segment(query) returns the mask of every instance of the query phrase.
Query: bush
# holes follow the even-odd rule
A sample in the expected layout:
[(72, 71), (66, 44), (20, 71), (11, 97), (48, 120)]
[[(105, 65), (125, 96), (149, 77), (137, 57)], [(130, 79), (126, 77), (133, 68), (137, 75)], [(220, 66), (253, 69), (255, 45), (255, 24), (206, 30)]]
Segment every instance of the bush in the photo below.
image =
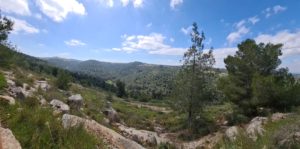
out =
[(56, 86), (60, 89), (64, 90), (68, 90), (70, 86), (71, 77), (68, 73), (64, 71), (60, 71), (60, 74), (59, 72), (58, 77), (56, 82)]
[(4, 75), (1, 73), (0, 74), (0, 93), (7, 85)]
[(234, 125), (248, 122), (249, 121), (249, 117), (246, 116), (240, 112), (236, 111), (235, 110), (232, 114), (228, 115), (227, 116), (228, 124), (230, 125)]

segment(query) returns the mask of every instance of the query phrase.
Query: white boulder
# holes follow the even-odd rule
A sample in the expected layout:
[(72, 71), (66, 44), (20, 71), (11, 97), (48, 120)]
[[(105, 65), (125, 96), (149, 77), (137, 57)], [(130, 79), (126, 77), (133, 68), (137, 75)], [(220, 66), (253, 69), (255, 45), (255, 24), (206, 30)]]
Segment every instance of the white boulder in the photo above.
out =
[(56, 99), (54, 99), (50, 102), (50, 106), (51, 104), (53, 108), (60, 111), (65, 113), (69, 111), (70, 109), (70, 107), (68, 105), (61, 101)]

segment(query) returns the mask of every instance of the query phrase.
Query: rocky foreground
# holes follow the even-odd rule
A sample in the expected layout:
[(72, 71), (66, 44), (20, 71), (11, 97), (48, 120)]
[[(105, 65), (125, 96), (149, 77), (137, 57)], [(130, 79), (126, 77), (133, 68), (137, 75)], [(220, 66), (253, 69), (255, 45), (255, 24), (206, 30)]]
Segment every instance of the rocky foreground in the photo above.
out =
[[(245, 133), (252, 140), (256, 141), (259, 136), (263, 136), (265, 132), (264, 126), (268, 123), (278, 121), (287, 118), (290, 114), (276, 113), (269, 117), (254, 117), (247, 125), (239, 126), (230, 126), (232, 127), (225, 126), (217, 132), (208, 135), (193, 141), (186, 142), (176, 139), (177, 133), (165, 133), (138, 129), (126, 126), (124, 122), (121, 121), (117, 111), (113, 109), (110, 103), (107, 103), (107, 107), (103, 112), (106, 116), (106, 121), (114, 130), (87, 117), (81, 117), (68, 114), (72, 108), (80, 111), (83, 107), (84, 103), (83, 97), (79, 94), (72, 94), (68, 99), (66, 103), (58, 99), (52, 99), (49, 103), (40, 95), (35, 95), (35, 94), (39, 88), (46, 92), (51, 87), (46, 80), (38, 80), (34, 81), (34, 85), (30, 86), (27, 84), (23, 84), (23, 87), (17, 86), (14, 80), (14, 76), (12, 72), (4, 72), (8, 85), (7, 90), (7, 94), (0, 95), (0, 100), (6, 101), (9, 105), (13, 106), (16, 102), (14, 98), (37, 96), (40, 106), (53, 109), (53, 114), (58, 116), (64, 128), (67, 129), (71, 127), (83, 126), (86, 130), (86, 131), (95, 136), (103, 139), (109, 148), (128, 149), (140, 149), (157, 146), (160, 144), (171, 144), (180, 149), (211, 148), (215, 147), (218, 142), (224, 138), (228, 139), (230, 141), (235, 141), (241, 133)], [(15, 137), (10, 129), (1, 127), (0, 124), (0, 149), (22, 149), (21, 145)], [(133, 105), (141, 107), (145, 107), (155, 111), (172, 112), (168, 109), (147, 105), (142, 105), (139, 103), (130, 103)]]

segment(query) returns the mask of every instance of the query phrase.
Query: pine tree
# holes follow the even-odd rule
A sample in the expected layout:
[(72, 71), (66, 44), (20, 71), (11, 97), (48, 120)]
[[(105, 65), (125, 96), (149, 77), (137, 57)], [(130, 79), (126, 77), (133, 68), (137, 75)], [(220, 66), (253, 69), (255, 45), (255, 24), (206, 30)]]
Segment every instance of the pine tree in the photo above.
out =
[(194, 23), (191, 35), (192, 46), (184, 54), (183, 61), (183, 65), (177, 77), (176, 82), (176, 87), (174, 91), (175, 102), (175, 106), (179, 109), (187, 113), (187, 118), (188, 126), (190, 130), (193, 128), (193, 123), (199, 115), (202, 109), (205, 104), (213, 99), (214, 91), (212, 84), (214, 77), (214, 72), (212, 67), (215, 62), (211, 49), (206, 54), (204, 51), (204, 46), (203, 42), (205, 38), (204, 33), (198, 33), (198, 27), (196, 23)]

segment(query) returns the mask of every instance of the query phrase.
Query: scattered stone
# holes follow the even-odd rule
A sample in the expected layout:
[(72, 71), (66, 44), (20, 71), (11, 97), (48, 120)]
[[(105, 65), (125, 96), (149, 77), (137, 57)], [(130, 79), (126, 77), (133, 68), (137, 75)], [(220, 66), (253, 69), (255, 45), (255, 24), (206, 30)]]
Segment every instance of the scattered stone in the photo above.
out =
[(272, 113), (271, 120), (273, 122), (287, 118), (290, 114), (288, 113), (274, 113), (273, 115)]
[(249, 138), (250, 138), (255, 141), (257, 140), (257, 135), (258, 135), (262, 136), (265, 131), (263, 127), (263, 125), (269, 120), (265, 117), (257, 117), (253, 118), (250, 122), (250, 123), (246, 128), (246, 133), (248, 134)]
[(159, 137), (157, 133), (155, 132), (144, 130), (138, 130), (134, 128), (127, 127), (123, 125), (119, 125), (118, 127), (119, 129), (123, 134), (125, 136), (141, 144), (146, 145), (154, 146), (161, 143)]
[(39, 101), (40, 105), (42, 106), (46, 106), (48, 104), (46, 100), (43, 98), (42, 97)]
[(176, 145), (179, 147), (177, 148), (188, 149), (197, 149), (195, 148), (203, 149), (201, 148), (206, 149), (213, 149), (219, 141), (223, 138), (223, 134), (220, 132), (215, 132), (217, 133), (210, 134), (206, 136), (202, 137), (197, 140), (183, 143), (180, 145), (181, 144)]
[(44, 91), (46, 91), (50, 89), (51, 87), (48, 83), (47, 81), (39, 80), (37, 81), (35, 81), (35, 88), (38, 88), (36, 89), (40, 88)]
[(0, 99), (3, 100), (7, 101), (10, 105), (15, 105), (15, 99), (13, 97), (0, 95)]
[(23, 99), (25, 98), (25, 96), (22, 91), (22, 87), (20, 87), (10, 86), (8, 89), (8, 93), (12, 96), (16, 98)]
[(106, 115), (110, 122), (111, 123), (117, 122), (118, 123), (120, 122), (120, 118), (116, 110), (112, 108), (111, 104), (112, 103), (108, 101), (106, 105), (106, 109), (104, 110), (103, 111), (104, 114)]
[(81, 95), (82, 94), (75, 94), (77, 95), (73, 95), (69, 97), (67, 103), (72, 107), (79, 110), (83, 104), (83, 99)]
[(239, 134), (238, 127), (236, 126), (231, 126), (233, 127), (229, 127), (225, 132), (226, 137), (231, 141), (235, 141), (237, 137)]
[(100, 137), (104, 139), (107, 143), (112, 145), (113, 147), (111, 148), (130, 149), (144, 149), (144, 147), (137, 143), (122, 136), (113, 130), (106, 127), (100, 124), (93, 120), (84, 119), (77, 116), (66, 114), (64, 114), (62, 118), (63, 127), (66, 128), (68, 128), (76, 126), (83, 125), (86, 130), (90, 133), (98, 137)]
[(15, 86), (15, 82), (9, 79), (6, 79), (6, 81), (9, 87), (10, 86)]
[(68, 105), (61, 101), (56, 99), (54, 99), (50, 102), (50, 106), (51, 104), (53, 108), (58, 110), (64, 113), (68, 112), (70, 109)]
[(22, 149), (20, 144), (13, 134), (11, 130), (2, 128), (1, 126), (0, 129), (0, 148), (3, 149)]

